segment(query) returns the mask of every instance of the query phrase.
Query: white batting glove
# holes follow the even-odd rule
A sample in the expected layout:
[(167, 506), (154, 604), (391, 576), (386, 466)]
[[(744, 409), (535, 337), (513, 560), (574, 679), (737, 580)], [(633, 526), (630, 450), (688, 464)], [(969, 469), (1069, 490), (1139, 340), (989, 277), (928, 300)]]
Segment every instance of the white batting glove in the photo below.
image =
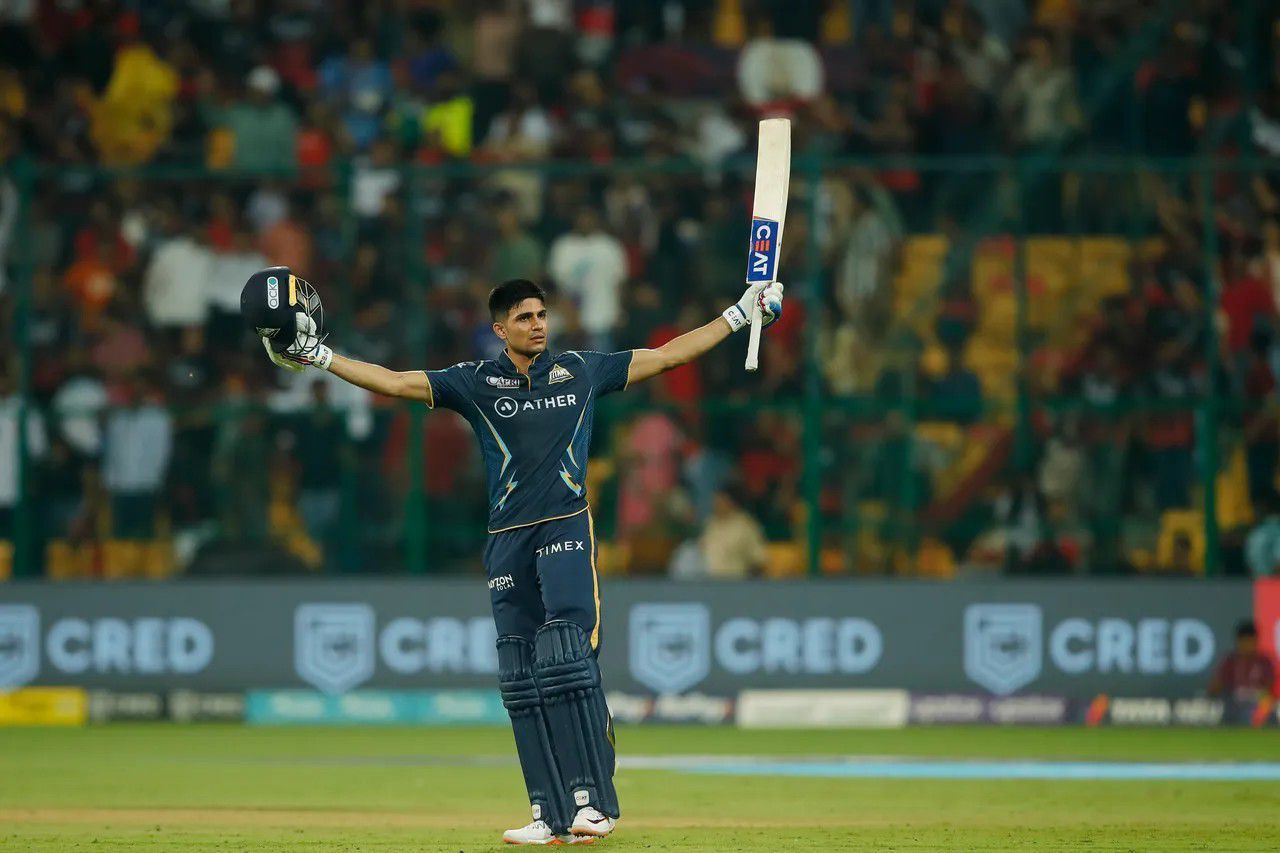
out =
[(300, 371), (310, 365), (326, 371), (332, 362), (333, 354), (331, 348), (320, 343), (315, 321), (304, 312), (297, 312), (297, 331), (294, 341), (281, 352), (276, 352), (271, 348), (269, 339), (263, 338), (264, 346), (274, 364), (293, 371)]
[(305, 365), (288, 360), (271, 348), (269, 338), (263, 337), (261, 341), (267, 354), (272, 362), (277, 366), (293, 372), (301, 372), (305, 370)]
[(722, 314), (734, 332), (751, 324), (754, 304), (759, 303), (761, 309), (763, 324), (762, 328), (766, 328), (774, 322), (782, 315), (783, 305), (784, 286), (781, 282), (767, 283), (762, 282), (749, 285), (738, 302), (726, 309)]

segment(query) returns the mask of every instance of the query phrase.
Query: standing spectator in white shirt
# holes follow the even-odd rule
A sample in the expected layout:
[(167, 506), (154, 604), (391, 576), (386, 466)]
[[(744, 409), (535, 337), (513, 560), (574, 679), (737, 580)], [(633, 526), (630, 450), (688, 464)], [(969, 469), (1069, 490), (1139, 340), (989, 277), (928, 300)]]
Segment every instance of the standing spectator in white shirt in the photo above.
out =
[(199, 230), (190, 223), (180, 220), (175, 223), (172, 235), (158, 245), (145, 272), (143, 290), (145, 308), (149, 322), (156, 327), (184, 327), (201, 325), (206, 321), (209, 311), (208, 291), (214, 260), (213, 252), (199, 239)]
[[(19, 424), (20, 403), (13, 378), (0, 367), (0, 541), (12, 541), (15, 511), (19, 495), (19, 451), (20, 447)], [(47, 449), (47, 440), (43, 420), (29, 400), (26, 409), (26, 420), (27, 482), (31, 481), (31, 461), (44, 456)]]
[(627, 258), (621, 242), (601, 228), (599, 214), (593, 209), (584, 207), (577, 213), (574, 230), (560, 236), (552, 244), (549, 263), (549, 272), (557, 287), (572, 299), (576, 305), (580, 324), (592, 349), (607, 351), (612, 348), (612, 334), (620, 316), (622, 287), (627, 275)]
[(144, 380), (135, 378), (128, 381), (126, 404), (114, 409), (107, 419), (104, 459), (104, 482), (111, 499), (114, 533), (117, 538), (135, 540), (151, 538), (158, 499), (164, 487), (172, 448), (173, 424), (159, 393)]

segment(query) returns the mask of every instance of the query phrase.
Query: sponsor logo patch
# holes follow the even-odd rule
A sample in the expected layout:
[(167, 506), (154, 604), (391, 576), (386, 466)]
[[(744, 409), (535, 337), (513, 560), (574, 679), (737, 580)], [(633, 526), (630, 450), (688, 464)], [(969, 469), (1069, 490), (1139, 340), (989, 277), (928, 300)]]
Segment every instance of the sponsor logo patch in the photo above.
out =
[(536, 549), (536, 556), (542, 557), (564, 552), (575, 551), (585, 551), (585, 542), (581, 540), (567, 540), (563, 542), (552, 543)]
[(753, 218), (751, 229), (748, 264), (748, 272), (745, 280), (749, 283), (774, 281), (776, 268), (779, 222), (761, 218)]
[(274, 309), (278, 308), (280, 304), (279, 281), (278, 277), (274, 276), (270, 276), (267, 280), (267, 299), (269, 308)]
[(495, 401), (494, 406), (495, 412), (500, 416), (504, 418), (512, 418), (518, 411), (519, 407), (515, 400), (509, 397), (504, 396)]
[(493, 578), (488, 581), (488, 588), (492, 591), (502, 591), (511, 589), (515, 587), (513, 575), (507, 574)]
[(494, 387), (503, 388), (517, 388), (521, 386), (521, 382), (519, 379), (497, 376), (490, 376), (485, 378), (487, 383)]
[(554, 384), (572, 379), (573, 376), (567, 369), (560, 365), (554, 365), (550, 371), (549, 375), (548, 384)]

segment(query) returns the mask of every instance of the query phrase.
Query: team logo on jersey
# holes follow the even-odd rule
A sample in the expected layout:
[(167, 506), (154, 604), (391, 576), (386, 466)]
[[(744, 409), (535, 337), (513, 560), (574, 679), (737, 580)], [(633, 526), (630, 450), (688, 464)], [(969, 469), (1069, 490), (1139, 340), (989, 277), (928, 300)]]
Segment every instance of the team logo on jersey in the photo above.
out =
[(560, 365), (554, 365), (551, 369), (549, 375), (548, 384), (554, 384), (572, 379), (573, 376), (567, 369)]
[(486, 382), (492, 386), (499, 388), (516, 388), (520, 387), (521, 383), (519, 379), (507, 377), (495, 376), (486, 377)]
[(511, 418), (516, 414), (519, 408), (517, 402), (512, 398), (504, 396), (495, 401), (494, 406), (495, 412), (500, 416), (504, 418)]

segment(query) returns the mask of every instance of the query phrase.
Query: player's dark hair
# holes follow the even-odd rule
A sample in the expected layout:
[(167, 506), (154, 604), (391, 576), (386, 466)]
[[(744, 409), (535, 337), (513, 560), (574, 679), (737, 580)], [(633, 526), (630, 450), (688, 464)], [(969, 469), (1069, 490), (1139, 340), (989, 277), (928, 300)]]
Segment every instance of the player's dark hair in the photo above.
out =
[(488, 300), (488, 306), (491, 317), (495, 322), (505, 320), (509, 311), (526, 299), (531, 298), (539, 299), (545, 303), (546, 297), (544, 290), (538, 284), (526, 279), (513, 279), (505, 282), (494, 288), (490, 293)]
[(1257, 631), (1254, 621), (1250, 620), (1245, 620), (1237, 623), (1236, 634), (1237, 638), (1250, 637), (1257, 638)]

